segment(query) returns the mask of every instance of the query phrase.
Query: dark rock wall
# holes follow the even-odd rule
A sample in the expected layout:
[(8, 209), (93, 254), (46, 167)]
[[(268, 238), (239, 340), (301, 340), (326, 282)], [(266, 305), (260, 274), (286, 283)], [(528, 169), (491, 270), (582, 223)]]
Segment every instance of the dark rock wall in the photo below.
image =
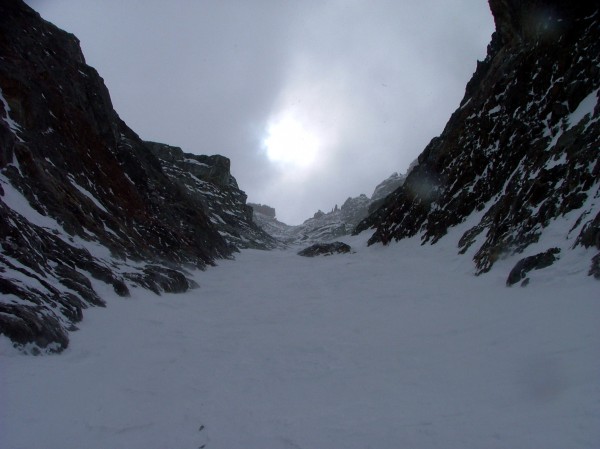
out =
[[(3, 167), (3, 173), (41, 214), (56, 218), (68, 233), (82, 237), (99, 239), (121, 257), (143, 258), (157, 255), (172, 262), (189, 262), (202, 267), (216, 258), (228, 254), (227, 245), (210, 225), (199, 203), (195, 204), (165, 176), (157, 159), (148, 150), (138, 136), (121, 121), (112, 106), (109, 94), (97, 72), (85, 64), (77, 39), (46, 22), (19, 2), (9, 2), (2, 7), (0, 87), (10, 110), (10, 118), (21, 126), (12, 145), (8, 145), (4, 152), (14, 156), (13, 163)], [(185, 211), (188, 220), (180, 221), (181, 211)]]
[[(252, 227), (250, 210), (245, 204), (245, 194), (239, 190), (229, 171), (229, 160), (220, 156), (193, 156), (198, 166), (177, 167), (178, 162), (158, 157), (151, 150), (158, 145), (144, 142), (122, 121), (113, 109), (109, 93), (97, 72), (86, 64), (77, 39), (44, 20), (20, 0), (0, 3), (0, 332), (24, 346), (31, 344), (50, 351), (60, 351), (68, 344), (68, 332), (81, 317), (82, 308), (104, 304), (92, 287), (95, 280), (109, 283), (121, 296), (127, 296), (131, 285), (142, 286), (158, 293), (183, 291), (195, 286), (180, 267), (205, 268), (219, 258), (229, 257), (239, 243), (249, 239), (247, 246), (259, 246), (264, 235)], [(187, 169), (207, 188), (195, 190), (173, 178), (172, 172)], [(220, 200), (226, 198), (229, 222), (215, 223), (214, 210)]]
[(403, 186), (385, 199), (383, 204), (356, 228), (358, 232), (370, 228), (376, 229), (370, 242), (383, 242), (421, 234), (424, 242), (434, 243), (456, 225), (476, 212), (482, 214), (477, 224), (465, 233), (460, 242), (461, 253), (476, 243), (475, 263), (478, 272), (488, 271), (500, 256), (521, 251), (538, 240), (544, 229), (554, 220), (570, 212), (575, 216), (568, 237), (588, 247), (598, 239), (600, 159), (600, 109), (597, 104), (600, 81), (600, 14), (593, 3), (573, 5), (569, 2), (490, 0), (497, 27), (484, 61), (479, 63), (459, 108), (451, 117), (442, 134), (432, 140), (419, 157), (418, 164), (409, 174)]
[(252, 208), (254, 212), (259, 213), (267, 217), (274, 219), (276, 218), (276, 209), (267, 205), (257, 204), (249, 204)]
[(596, 11), (597, 7), (594, 2), (554, 0), (489, 0), (489, 5), (494, 18), (497, 32), (504, 43), (511, 45), (517, 45), (522, 43), (543, 40), (550, 42), (557, 41), (563, 33), (567, 32), (571, 28), (576, 27), (579, 19), (591, 16)]

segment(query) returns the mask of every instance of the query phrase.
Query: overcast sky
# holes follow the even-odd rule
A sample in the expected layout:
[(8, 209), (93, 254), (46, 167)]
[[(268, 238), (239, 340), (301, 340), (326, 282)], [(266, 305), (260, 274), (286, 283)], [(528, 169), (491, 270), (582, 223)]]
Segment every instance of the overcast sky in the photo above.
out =
[(182, 147), (184, 151), (199, 154), (221, 154), (232, 159), (232, 173), (251, 201), (275, 206), (279, 220), (297, 225), (320, 209), (326, 212), (349, 197), (364, 193), (370, 196), (377, 184), (394, 172), (404, 172), (432, 138), (440, 134), (451, 113), (457, 108), (478, 59), (483, 59), (493, 28), (493, 20), (486, 0), (101, 0), (27, 0), (46, 19), (79, 37), (87, 63), (97, 69), (108, 87), (116, 110), (129, 126), (143, 138)]

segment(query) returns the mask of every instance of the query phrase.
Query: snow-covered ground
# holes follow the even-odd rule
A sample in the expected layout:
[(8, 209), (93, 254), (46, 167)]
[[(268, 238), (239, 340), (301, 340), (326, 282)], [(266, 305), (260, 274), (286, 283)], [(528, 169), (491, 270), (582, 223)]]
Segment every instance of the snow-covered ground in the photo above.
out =
[(416, 238), (388, 246), (366, 247), (367, 234), (345, 239), (357, 253), (310, 259), (297, 256), (294, 249), (265, 252), (250, 250), (195, 276), (200, 288), (188, 294), (158, 296), (136, 288), (131, 299), (118, 298), (102, 283), (95, 284), (108, 301), (108, 308), (86, 310), (79, 331), (72, 334), (70, 347), (61, 355), (35, 357), (18, 354), (2, 336), (0, 342), (0, 447), (4, 449), (197, 449), (205, 445), (206, 449), (511, 448), (600, 448), (600, 284), (586, 275), (591, 254), (578, 250), (567, 253), (556, 266), (532, 273), (528, 287), (505, 287), (506, 276), (516, 259), (498, 263), (489, 274), (474, 278), (471, 257), (455, 255), (458, 232), (454, 233), (436, 245), (421, 247)]

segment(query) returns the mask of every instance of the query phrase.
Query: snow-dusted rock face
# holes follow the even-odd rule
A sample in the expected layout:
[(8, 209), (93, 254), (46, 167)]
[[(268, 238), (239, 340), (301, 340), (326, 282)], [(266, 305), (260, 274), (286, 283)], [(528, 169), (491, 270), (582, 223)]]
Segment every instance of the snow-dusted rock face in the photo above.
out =
[(371, 202), (373, 203), (382, 200), (390, 194), (399, 188), (404, 182), (406, 178), (406, 175), (395, 172), (386, 179), (376, 186), (372, 195), (371, 196)]
[(276, 240), (253, 222), (252, 207), (246, 203), (247, 195), (238, 188), (237, 182), (230, 172), (230, 160), (224, 156), (216, 155), (209, 156), (184, 153), (181, 148), (153, 142), (145, 142), (149, 149), (158, 159), (165, 174), (177, 185), (181, 186), (191, 195), (195, 196), (203, 205), (203, 209), (207, 214), (211, 223), (216, 227), (220, 235), (229, 243), (239, 248), (271, 249), (277, 246)]
[(473, 251), (477, 273), (487, 272), (503, 255), (520, 253), (534, 243), (542, 245), (550, 228), (554, 236), (542, 252), (556, 246), (564, 250), (580, 246), (600, 248), (600, 107), (598, 103), (600, 84), (600, 14), (595, 2), (489, 0), (496, 24), (486, 59), (480, 63), (466, 89), (465, 97), (440, 136), (433, 139), (418, 158), (418, 163), (409, 174), (403, 186), (387, 198), (383, 204), (358, 226), (357, 231), (375, 228), (371, 242), (386, 242), (420, 234), (424, 242), (436, 243), (450, 228), (468, 219), (475, 223), (463, 236), (459, 244), (459, 252)]
[(194, 286), (180, 266), (203, 268), (218, 258), (229, 257), (236, 246), (267, 246), (270, 239), (252, 225), (250, 211), (244, 206), (245, 196), (236, 186), (226, 158), (183, 156), (193, 161), (188, 164), (166, 157), (176, 151), (163, 151), (159, 159), (153, 152), (159, 145), (145, 143), (122, 121), (113, 109), (108, 91), (98, 73), (86, 64), (77, 39), (42, 19), (20, 0), (0, 2), (0, 331), (19, 344), (59, 351), (68, 344), (68, 332), (82, 316), (82, 308), (104, 304), (94, 285), (99, 281), (110, 284), (120, 295), (127, 296), (131, 286), (140, 286), (156, 291), (184, 291)]
[(368, 208), (371, 202), (365, 194), (355, 198), (348, 198), (341, 207), (335, 206), (331, 211), (326, 213), (319, 210), (314, 216), (306, 220), (301, 225), (291, 226), (277, 220), (275, 216), (275, 210), (269, 206), (259, 205), (253, 205), (254, 221), (266, 232), (280, 242), (286, 244), (300, 244), (331, 241), (342, 236), (351, 234), (357, 223), (368, 215)]
[(369, 212), (381, 203), (385, 197), (402, 185), (406, 176), (395, 173), (377, 185), (371, 198), (363, 194), (353, 198), (349, 197), (340, 208), (336, 205), (331, 211), (326, 213), (319, 210), (314, 216), (304, 221), (301, 225), (291, 226), (276, 220), (275, 209), (268, 206), (251, 204), (254, 215), (254, 221), (265, 231), (279, 241), (288, 244), (302, 244), (316, 242), (328, 242), (345, 235), (351, 234), (359, 222), (368, 216)]
[(285, 246), (285, 242), (290, 243), (290, 234), (295, 226), (291, 226), (279, 221), (276, 217), (276, 209), (266, 205), (249, 203), (249, 206), (252, 208), (253, 220), (258, 226), (279, 243), (279, 246)]
[(366, 195), (362, 194), (354, 198), (349, 198), (343, 203), (341, 207), (335, 206), (330, 212), (326, 213), (319, 210), (314, 216), (306, 220), (300, 225), (294, 227), (290, 233), (292, 243), (322, 242), (328, 242), (345, 235), (349, 235), (357, 224), (368, 214), (368, 208), (370, 204), (370, 200)]

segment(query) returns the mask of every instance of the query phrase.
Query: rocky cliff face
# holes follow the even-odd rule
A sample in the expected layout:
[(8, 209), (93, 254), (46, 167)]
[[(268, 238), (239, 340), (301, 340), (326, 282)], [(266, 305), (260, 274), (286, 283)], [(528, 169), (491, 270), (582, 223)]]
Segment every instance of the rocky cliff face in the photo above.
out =
[(262, 230), (272, 237), (278, 242), (278, 246), (283, 247), (290, 241), (290, 234), (294, 226), (291, 226), (279, 221), (276, 216), (276, 210), (268, 205), (250, 203), (251, 209), (252, 207), (253, 220)]
[(598, 102), (600, 83), (600, 13), (594, 2), (490, 0), (490, 6), (496, 22), (496, 28), (485, 60), (479, 63), (459, 108), (451, 117), (443, 132), (426, 147), (402, 187), (386, 198), (385, 202), (357, 227), (357, 231), (374, 228), (371, 242), (386, 242), (419, 234), (424, 242), (434, 243), (445, 235), (450, 228), (470, 218), (475, 223), (463, 236), (459, 244), (459, 252), (473, 251), (477, 273), (486, 272), (503, 256), (522, 252), (531, 245), (541, 242), (545, 232), (560, 220), (565, 229), (555, 241), (563, 251), (578, 246), (600, 248), (600, 109)]
[(272, 219), (276, 219), (276, 210), (268, 205), (249, 203), (249, 205), (252, 209), (253, 213), (258, 213), (268, 218)]
[(218, 155), (207, 156), (184, 153), (180, 148), (153, 142), (144, 143), (157, 158), (164, 172), (174, 184), (178, 185), (200, 201), (211, 223), (216, 227), (218, 232), (229, 244), (239, 248), (271, 249), (277, 246), (276, 240), (259, 227), (253, 220), (252, 207), (246, 203), (247, 195), (238, 188), (237, 182), (230, 172), (230, 162), (228, 158)]
[(272, 241), (252, 224), (250, 211), (245, 205), (245, 195), (237, 187), (229, 171), (229, 160), (218, 156), (190, 156), (166, 146), (144, 142), (117, 116), (102, 78), (85, 61), (76, 38), (43, 20), (20, 0), (0, 3), (0, 331), (22, 346), (32, 345), (51, 351), (59, 351), (68, 345), (68, 332), (82, 316), (82, 308), (104, 304), (93, 287), (97, 281), (110, 283), (120, 295), (127, 296), (130, 286), (141, 286), (156, 291), (183, 291), (194, 286), (180, 266), (203, 268), (220, 258), (229, 257), (236, 246), (269, 246)]

